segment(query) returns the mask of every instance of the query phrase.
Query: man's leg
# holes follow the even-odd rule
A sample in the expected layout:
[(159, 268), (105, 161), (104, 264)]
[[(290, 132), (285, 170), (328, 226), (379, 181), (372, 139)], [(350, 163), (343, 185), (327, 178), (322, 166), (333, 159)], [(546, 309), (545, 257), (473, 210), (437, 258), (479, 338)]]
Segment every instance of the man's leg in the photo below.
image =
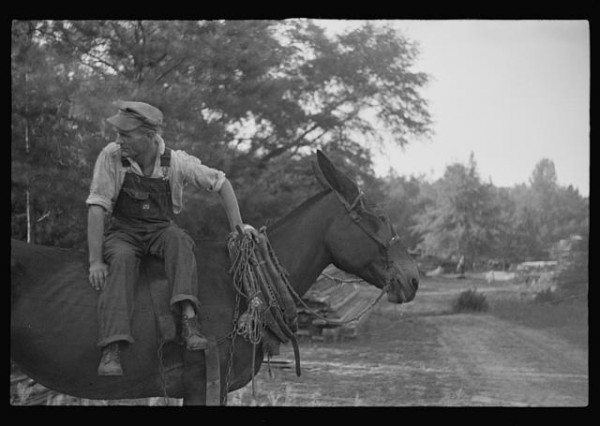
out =
[(109, 270), (104, 287), (99, 296), (98, 305), (99, 333), (98, 346), (103, 347), (103, 354), (98, 370), (98, 375), (122, 375), (119, 353), (119, 344), (123, 342), (134, 343), (131, 331), (131, 320), (133, 313), (133, 306), (134, 288), (139, 275), (139, 266), (142, 250), (137, 244), (134, 238), (122, 232), (116, 232), (108, 235), (104, 244), (104, 251), (105, 259), (109, 266)]
[(166, 276), (171, 286), (171, 292), (172, 296), (170, 302), (171, 307), (178, 310), (182, 315), (182, 335), (186, 341), (187, 348), (191, 350), (207, 349), (208, 342), (200, 332), (197, 320), (197, 313), (199, 309), (199, 302), (197, 298), (198, 290), (197, 267), (195, 255), (195, 244), (191, 237), (183, 230), (175, 225), (171, 225), (158, 233), (151, 241), (148, 250), (151, 254), (164, 259)]

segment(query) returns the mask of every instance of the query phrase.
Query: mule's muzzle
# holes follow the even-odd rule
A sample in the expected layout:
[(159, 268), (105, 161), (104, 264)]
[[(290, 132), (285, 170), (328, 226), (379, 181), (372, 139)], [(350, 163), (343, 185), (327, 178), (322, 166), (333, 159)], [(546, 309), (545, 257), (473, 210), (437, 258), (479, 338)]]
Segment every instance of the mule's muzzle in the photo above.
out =
[(413, 277), (410, 281), (411, 284), (415, 291), (416, 292), (418, 290), (419, 280), (417, 277)]
[(415, 298), (418, 287), (419, 281), (418, 277), (413, 277), (408, 279), (403, 277), (404, 278), (395, 278), (391, 281), (387, 291), (388, 301), (394, 303), (400, 304), (403, 303), (407, 303), (411, 301)]

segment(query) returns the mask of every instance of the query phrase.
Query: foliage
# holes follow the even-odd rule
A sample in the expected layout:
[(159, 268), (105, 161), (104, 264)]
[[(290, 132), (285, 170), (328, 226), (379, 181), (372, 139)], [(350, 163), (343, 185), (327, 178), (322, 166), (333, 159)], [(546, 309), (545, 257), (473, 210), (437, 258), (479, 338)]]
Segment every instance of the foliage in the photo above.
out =
[(533, 299), (533, 302), (538, 303), (552, 303), (556, 302), (559, 298), (555, 290), (554, 290), (550, 288), (546, 288), (536, 293)]
[(589, 231), (589, 199), (583, 198), (572, 186), (562, 187), (558, 185), (554, 164), (551, 160), (541, 159), (536, 165), (532, 173), (529, 186), (521, 185), (514, 188), (509, 192), (513, 208), (512, 217), (514, 232), (508, 237), (514, 237), (515, 244), (514, 251), (518, 258), (525, 259), (549, 259), (549, 248), (558, 241), (573, 235), (587, 235)]
[(568, 237), (570, 233), (578, 233), (583, 230), (581, 225), (585, 226), (584, 221), (586, 206), (578, 200), (578, 195), (572, 187), (562, 188), (558, 186), (554, 163), (548, 159), (542, 159), (536, 165), (530, 179), (529, 206), (535, 211), (539, 221), (540, 238), (542, 245), (547, 246), (563, 238)]
[[(33, 241), (45, 244), (85, 247), (86, 198), (95, 157), (114, 134), (103, 120), (114, 113), (117, 100), (136, 100), (150, 102), (164, 111), (166, 123), (163, 135), (168, 145), (197, 156), (206, 164), (225, 171), (238, 193), (243, 214), (253, 224), (263, 223), (282, 213), (316, 187), (306, 160), (317, 147), (344, 159), (348, 171), (367, 185), (378, 188), (371, 166), (370, 150), (381, 142), (379, 128), (386, 128), (400, 145), (406, 144), (411, 136), (429, 136), (431, 121), (420, 90), (428, 81), (427, 75), (410, 70), (418, 54), (417, 46), (391, 29), (368, 24), (332, 38), (309, 19), (279, 21), (259, 20), (205, 21), (126, 21), (122, 20), (54, 21), (13, 21), (11, 63), (12, 85), (12, 160), (11, 235), (24, 240), (29, 232)], [(217, 201), (201, 193), (186, 194), (190, 201), (179, 221), (200, 235), (215, 235), (224, 226)]]
[[(69, 105), (69, 98), (78, 88), (78, 83), (70, 78), (70, 68), (64, 64), (64, 58), (47, 46), (42, 46), (33, 41), (34, 27), (30, 25), (12, 25), (13, 48), (11, 57), (12, 79), (12, 125), (11, 164), (12, 168), (11, 203), (12, 214), (11, 228), (13, 237), (26, 239), (25, 214), (28, 195), (30, 200), (30, 221), (34, 230), (33, 242), (71, 246), (78, 246), (84, 235), (84, 199), (89, 186), (89, 177), (84, 175), (87, 157), (86, 147), (79, 132), (85, 131), (85, 123), (79, 123), (73, 120)], [(77, 204), (72, 200), (80, 200)]]
[(519, 185), (512, 188), (506, 188), (498, 189), (496, 193), (496, 207), (500, 212), (496, 251), (495, 256), (508, 262), (516, 262), (525, 259), (543, 259), (544, 248), (539, 232), (539, 217), (534, 209), (525, 203), (527, 199), (525, 195), (529, 190), (525, 185)]
[(589, 260), (589, 234), (584, 234), (581, 240), (574, 243), (570, 248), (559, 260), (559, 267), (556, 276), (557, 289), (562, 297), (576, 297), (587, 296), (589, 289), (589, 273), (590, 269)]
[(470, 289), (460, 293), (453, 303), (453, 311), (456, 312), (479, 311), (486, 311), (490, 308), (487, 300), (484, 294), (479, 292), (474, 289)]
[(497, 219), (498, 211), (493, 208), (491, 186), (482, 183), (478, 175), (476, 164), (472, 154), (468, 165), (456, 163), (447, 167), (443, 178), (434, 184), (432, 202), (425, 206), (424, 212), (418, 217), (414, 230), (424, 236), (419, 246), (424, 252), (446, 258), (463, 254), (467, 260), (492, 252), (493, 228), (488, 225)]
[(382, 191), (385, 195), (385, 209), (388, 213), (391, 221), (404, 245), (410, 249), (416, 248), (423, 234), (418, 232), (413, 231), (419, 218), (427, 204), (432, 202), (423, 194), (427, 192), (428, 183), (422, 178), (398, 176), (394, 174), (390, 174), (383, 182), (382, 187)]
[[(281, 21), (257, 20), (208, 21), (13, 21), (11, 29), (11, 236), (43, 244), (86, 248), (86, 199), (95, 158), (114, 134), (103, 120), (114, 113), (118, 99), (135, 99), (152, 103), (164, 110), (166, 123), (163, 135), (168, 145), (200, 157), (205, 164), (225, 171), (236, 189), (244, 220), (256, 226), (268, 225), (320, 189), (312, 174), (310, 165), (315, 148), (321, 149), (368, 193), (370, 202), (384, 207), (406, 247), (445, 258), (466, 255), (469, 264), (480, 258), (500, 258), (510, 262), (548, 258), (548, 247), (561, 238), (589, 233), (589, 201), (571, 187), (559, 187), (553, 162), (543, 158), (536, 166), (528, 183), (504, 189), (480, 181), (473, 155), (467, 164), (449, 164), (442, 179), (430, 183), (421, 177), (389, 176), (381, 180), (374, 176), (370, 153), (382, 143), (383, 128), (399, 146), (431, 134), (431, 119), (420, 91), (428, 82), (428, 75), (411, 70), (419, 54), (417, 45), (388, 27), (368, 23), (345, 33), (329, 36), (311, 20), (293, 19)], [(229, 228), (218, 198), (201, 192), (185, 191), (184, 211), (176, 220), (198, 237), (221, 238)]]
[(580, 196), (571, 186), (565, 188), (557, 185), (553, 162), (544, 158), (536, 165), (529, 185), (517, 185), (511, 188), (500, 188), (482, 182), (478, 175), (475, 159), (472, 154), (467, 164), (456, 163), (448, 165), (442, 178), (430, 184), (422, 180), (413, 179), (414, 187), (407, 198), (398, 194), (406, 192), (406, 183), (389, 176), (387, 190), (391, 199), (387, 204), (397, 206), (405, 214), (413, 214), (402, 219), (403, 226), (412, 226), (412, 235), (405, 238), (422, 250), (423, 254), (436, 256), (443, 259), (457, 259), (464, 253), (468, 265), (481, 264), (488, 259), (497, 259), (511, 263), (527, 260), (539, 260), (548, 259), (550, 246), (559, 240), (574, 235), (587, 235), (589, 227), (589, 200)]

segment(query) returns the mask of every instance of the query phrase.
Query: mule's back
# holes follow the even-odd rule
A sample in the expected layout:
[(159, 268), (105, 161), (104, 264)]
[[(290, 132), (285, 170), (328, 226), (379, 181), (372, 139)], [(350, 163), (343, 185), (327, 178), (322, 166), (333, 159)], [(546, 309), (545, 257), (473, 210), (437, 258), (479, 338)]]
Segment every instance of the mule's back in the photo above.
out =
[[(82, 348), (95, 349), (97, 332), (96, 309), (97, 295), (87, 282), (88, 270), (86, 253), (76, 251), (30, 244), (21, 241), (11, 240), (11, 357), (27, 374), (43, 384), (50, 383), (58, 377), (60, 382), (78, 381), (82, 374), (83, 366), (97, 361), (91, 351)], [(83, 377), (88, 378), (88, 374), (83, 373)]]
[[(88, 282), (88, 260), (85, 252), (43, 246), (11, 240), (11, 357), (28, 375), (47, 387), (76, 396), (105, 399), (151, 396), (159, 394), (162, 385), (157, 350), (161, 338), (157, 324), (156, 308), (149, 290), (148, 281), (161, 282), (167, 285), (161, 260), (149, 257), (142, 262), (142, 272), (138, 280), (132, 326), (135, 344), (126, 346), (121, 354), (125, 377), (97, 377), (96, 370), (99, 360), (97, 313), (98, 292)], [(235, 297), (229, 281), (227, 252), (224, 243), (199, 242), (197, 252), (199, 279), (199, 299), (202, 305), (200, 317), (205, 334), (221, 337), (230, 332)], [(164, 347), (163, 366), (167, 374), (173, 375), (169, 386), (175, 389), (174, 395), (180, 387), (181, 347), (173, 342)]]

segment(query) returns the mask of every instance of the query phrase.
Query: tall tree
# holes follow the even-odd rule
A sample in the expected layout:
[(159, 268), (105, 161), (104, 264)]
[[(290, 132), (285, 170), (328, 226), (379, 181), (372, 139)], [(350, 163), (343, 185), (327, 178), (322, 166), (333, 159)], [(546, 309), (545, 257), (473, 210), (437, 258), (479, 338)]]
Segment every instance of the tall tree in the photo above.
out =
[(492, 250), (491, 242), (494, 238), (493, 225), (497, 217), (497, 213), (494, 208), (492, 194), (490, 185), (482, 183), (479, 177), (473, 154), (472, 153), (467, 165), (456, 163), (447, 166), (444, 176), (434, 184), (434, 202), (429, 204), (418, 218), (414, 230), (424, 236), (419, 246), (425, 254), (431, 254), (446, 258), (457, 258), (463, 254), (470, 264), (481, 257), (489, 254)]
[(515, 205), (514, 216), (513, 220), (515, 224), (523, 224), (522, 235), (528, 235), (529, 249), (525, 251), (528, 258), (548, 258), (550, 247), (556, 242), (573, 234), (587, 234), (589, 224), (589, 201), (585, 199), (572, 187), (560, 187), (554, 164), (550, 159), (541, 159), (536, 165), (529, 180), (529, 186), (514, 187), (511, 192)]
[(491, 229), (494, 237), (490, 242), (493, 248), (492, 253), (493, 257), (511, 263), (531, 259), (538, 259), (543, 251), (538, 235), (538, 225), (535, 213), (529, 208), (519, 205), (515, 195), (528, 190), (523, 184), (519, 187), (509, 188), (493, 188), (493, 200), (494, 210), (498, 213)]
[(539, 216), (539, 229), (541, 239), (544, 245), (549, 244), (554, 237), (557, 221), (556, 209), (558, 186), (554, 162), (548, 159), (542, 159), (536, 165), (530, 178), (531, 198), (530, 196), (531, 206)]

